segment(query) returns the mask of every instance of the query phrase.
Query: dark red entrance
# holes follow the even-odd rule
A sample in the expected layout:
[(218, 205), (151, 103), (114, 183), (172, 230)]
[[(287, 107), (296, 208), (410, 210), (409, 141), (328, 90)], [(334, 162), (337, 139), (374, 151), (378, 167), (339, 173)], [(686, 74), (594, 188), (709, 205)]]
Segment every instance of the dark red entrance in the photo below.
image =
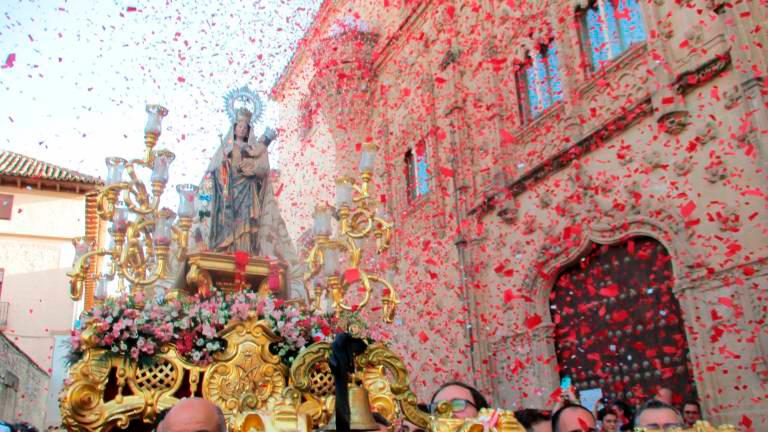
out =
[(594, 388), (601, 388), (606, 398), (641, 402), (654, 395), (659, 385), (672, 389), (678, 400), (694, 395), (688, 356), (688, 349), (679, 304), (672, 292), (673, 275), (670, 257), (664, 247), (655, 239), (639, 237), (613, 246), (594, 245), (585, 256), (565, 270), (556, 281), (550, 297), (552, 319), (555, 325), (555, 343), (561, 377), (570, 376), (577, 391)]

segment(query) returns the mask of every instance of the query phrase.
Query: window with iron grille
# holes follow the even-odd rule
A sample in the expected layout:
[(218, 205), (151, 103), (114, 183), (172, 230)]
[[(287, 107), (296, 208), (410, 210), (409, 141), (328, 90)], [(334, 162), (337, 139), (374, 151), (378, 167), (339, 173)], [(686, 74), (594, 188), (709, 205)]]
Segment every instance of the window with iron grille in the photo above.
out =
[(562, 100), (562, 90), (557, 48), (555, 41), (550, 39), (549, 43), (539, 45), (535, 51), (529, 52), (525, 62), (517, 69), (516, 80), (518, 87), (518, 98), (520, 111), (524, 124), (536, 118), (557, 102)]
[(422, 196), (428, 193), (430, 189), (429, 178), (429, 167), (425, 142), (422, 140), (413, 148), (406, 151), (404, 159), (405, 165), (405, 174), (408, 197), (408, 202), (413, 202)]
[(592, 0), (587, 8), (578, 11), (579, 15), (581, 38), (585, 55), (589, 61), (592, 71), (597, 71), (634, 45), (645, 41), (647, 36), (640, 5), (638, 0)]

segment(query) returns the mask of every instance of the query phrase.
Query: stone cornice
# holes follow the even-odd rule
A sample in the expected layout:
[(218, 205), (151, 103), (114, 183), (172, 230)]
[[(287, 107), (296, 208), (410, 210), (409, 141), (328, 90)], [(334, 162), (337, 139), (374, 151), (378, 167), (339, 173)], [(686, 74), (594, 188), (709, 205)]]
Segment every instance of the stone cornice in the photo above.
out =
[[(693, 289), (702, 290), (707, 290), (716, 289), (729, 283), (734, 283), (738, 279), (762, 279), (768, 276), (768, 257), (762, 257), (747, 263), (741, 263), (737, 265), (733, 265), (717, 271), (710, 273), (703, 271), (687, 277), (678, 279), (674, 287), (675, 294), (678, 295), (683, 292)], [(748, 277), (745, 273), (745, 270), (749, 268), (753, 271)]]

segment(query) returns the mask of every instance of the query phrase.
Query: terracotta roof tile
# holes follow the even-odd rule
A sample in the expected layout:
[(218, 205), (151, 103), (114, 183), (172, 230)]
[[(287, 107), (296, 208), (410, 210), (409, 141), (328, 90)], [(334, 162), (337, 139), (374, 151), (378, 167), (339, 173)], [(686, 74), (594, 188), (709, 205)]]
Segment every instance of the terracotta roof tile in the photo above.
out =
[(45, 162), (26, 156), (9, 151), (2, 151), (0, 154), (0, 176), (18, 177), (43, 180), (84, 184), (89, 185), (99, 185), (103, 183), (101, 179)]

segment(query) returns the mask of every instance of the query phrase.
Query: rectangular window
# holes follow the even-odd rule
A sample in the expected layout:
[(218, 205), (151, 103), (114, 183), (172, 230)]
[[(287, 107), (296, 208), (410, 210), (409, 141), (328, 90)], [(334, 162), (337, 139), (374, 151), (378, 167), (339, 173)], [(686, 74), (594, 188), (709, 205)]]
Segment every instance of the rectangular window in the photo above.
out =
[(406, 173), (405, 174), (409, 202), (413, 202), (422, 196), (428, 193), (430, 189), (429, 180), (429, 167), (426, 152), (426, 146), (424, 141), (420, 141), (414, 149), (410, 149), (406, 152), (404, 160)]
[(550, 41), (547, 45), (542, 45), (534, 52), (529, 53), (526, 63), (521, 66), (517, 72), (518, 94), (519, 106), (523, 122), (526, 123), (536, 118), (557, 102), (562, 100), (562, 88), (559, 67), (557, 48), (555, 41)]
[(0, 220), (10, 220), (11, 218), (13, 206), (13, 195), (7, 194), (0, 194)]
[(580, 19), (581, 35), (586, 55), (590, 62), (593, 71), (597, 71), (635, 44), (644, 42), (647, 38), (642, 16), (640, 5), (637, 0), (593, 0), (587, 8), (580, 11)]

